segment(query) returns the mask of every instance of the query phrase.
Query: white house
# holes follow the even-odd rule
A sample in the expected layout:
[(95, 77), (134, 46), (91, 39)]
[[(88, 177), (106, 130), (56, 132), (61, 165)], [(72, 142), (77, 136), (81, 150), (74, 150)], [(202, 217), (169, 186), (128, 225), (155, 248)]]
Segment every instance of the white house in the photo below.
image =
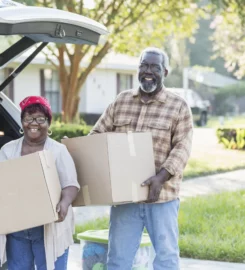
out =
[[(137, 86), (137, 74), (138, 58), (119, 54), (109, 53), (88, 77), (85, 84), (82, 88), (81, 94), (81, 99), (79, 108), (79, 112), (88, 115), (93, 114), (100, 115), (105, 109), (115, 98), (120, 91)], [(61, 113), (61, 98), (58, 74), (51, 64), (47, 63), (46, 58), (41, 52), (15, 79), (4, 91), (17, 105), (25, 97), (29, 95), (39, 95), (46, 96), (50, 102), (54, 113)], [(0, 71), (0, 82), (2, 82), (7, 75), (22, 62), (25, 60), (28, 54), (26, 54), (17, 58), (9, 65)], [(87, 64), (82, 62), (81, 67)]]

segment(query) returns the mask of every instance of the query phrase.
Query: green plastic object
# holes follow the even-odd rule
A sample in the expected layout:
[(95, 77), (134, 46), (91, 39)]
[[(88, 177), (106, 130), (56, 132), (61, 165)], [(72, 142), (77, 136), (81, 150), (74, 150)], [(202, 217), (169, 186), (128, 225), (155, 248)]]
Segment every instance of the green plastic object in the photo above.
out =
[[(88, 241), (98, 243), (104, 244), (108, 244), (108, 240), (109, 230), (90, 230), (85, 232), (77, 234), (77, 239), (80, 240)], [(140, 246), (141, 247), (151, 246), (151, 242), (148, 234), (147, 233), (143, 233)]]
[(97, 263), (93, 266), (92, 270), (106, 270), (106, 266), (102, 263)]

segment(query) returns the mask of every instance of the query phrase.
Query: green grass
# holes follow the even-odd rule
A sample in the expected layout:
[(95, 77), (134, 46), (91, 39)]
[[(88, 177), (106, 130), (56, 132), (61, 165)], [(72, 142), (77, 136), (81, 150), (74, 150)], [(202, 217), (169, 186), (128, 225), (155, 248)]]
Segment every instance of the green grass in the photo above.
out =
[(244, 227), (245, 221), (245, 212), (244, 208), (245, 202), (245, 191), (241, 191), (239, 192), (229, 192), (216, 195), (212, 195), (207, 197), (201, 197), (189, 199), (181, 204), (179, 219), (180, 229), (180, 248), (182, 257), (186, 257), (202, 259), (235, 262), (245, 262), (245, 231)]
[[(181, 203), (179, 218), (180, 239), (179, 241), (181, 256), (182, 257), (210, 260), (237, 262), (245, 262), (245, 212), (244, 208), (245, 202), (245, 191), (241, 191), (239, 192), (228, 192), (216, 195), (212, 195), (204, 197), (191, 198)], [(88, 230), (94, 230), (107, 229), (109, 222), (108, 217), (100, 218), (80, 226), (76, 226), (76, 233), (82, 232)], [(77, 242), (76, 236), (73, 237)]]
[(77, 240), (77, 234), (80, 233), (90, 230), (99, 230), (108, 229), (109, 227), (109, 219), (106, 215), (106, 217), (99, 218), (88, 222), (83, 224), (84, 225), (76, 225), (75, 229), (74, 240), (75, 243), (79, 243), (79, 240)]
[(236, 116), (234, 117), (224, 117), (224, 124), (222, 125), (220, 124), (219, 117), (211, 117), (208, 119), (207, 126), (205, 127), (210, 128), (215, 128), (228, 126), (229, 127), (237, 127), (235, 126), (244, 127), (245, 125), (245, 116)]

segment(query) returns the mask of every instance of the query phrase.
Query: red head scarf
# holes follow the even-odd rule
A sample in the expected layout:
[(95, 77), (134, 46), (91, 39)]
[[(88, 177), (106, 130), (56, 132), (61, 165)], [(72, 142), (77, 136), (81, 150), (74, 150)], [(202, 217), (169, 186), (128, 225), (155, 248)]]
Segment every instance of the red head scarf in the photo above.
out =
[(30, 96), (28, 97), (27, 97), (23, 100), (19, 104), (22, 111), (27, 107), (34, 104), (40, 104), (44, 106), (48, 111), (48, 113), (50, 117), (51, 120), (52, 118), (52, 114), (51, 107), (47, 99), (43, 97), (39, 96)]

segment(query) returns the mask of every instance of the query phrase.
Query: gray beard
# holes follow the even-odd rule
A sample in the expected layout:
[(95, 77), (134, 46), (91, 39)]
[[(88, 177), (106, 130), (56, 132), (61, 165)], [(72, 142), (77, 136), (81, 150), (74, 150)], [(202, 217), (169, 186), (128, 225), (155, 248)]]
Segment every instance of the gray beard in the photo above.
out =
[(149, 85), (148, 83), (148, 85), (144, 83), (141, 83), (140, 81), (140, 88), (141, 88), (143, 92), (147, 93), (151, 93), (155, 91), (157, 88), (157, 84), (153, 84)]

